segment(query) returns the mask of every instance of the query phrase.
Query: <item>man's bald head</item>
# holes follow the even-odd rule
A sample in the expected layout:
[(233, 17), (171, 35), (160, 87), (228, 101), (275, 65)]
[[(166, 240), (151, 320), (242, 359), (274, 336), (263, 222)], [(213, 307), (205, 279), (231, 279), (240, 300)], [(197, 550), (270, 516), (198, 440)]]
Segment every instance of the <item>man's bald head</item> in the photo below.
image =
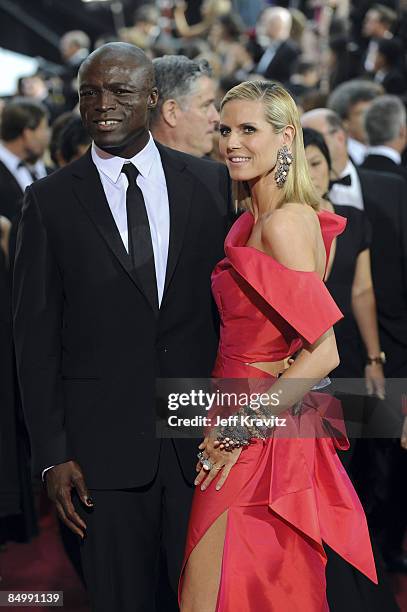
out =
[(273, 40), (285, 40), (289, 38), (292, 25), (292, 17), (290, 12), (286, 8), (277, 6), (275, 7), (270, 7), (265, 9), (261, 15), (259, 25), (262, 32)]
[(321, 133), (329, 149), (332, 160), (333, 169), (339, 175), (342, 171), (348, 161), (347, 144), (347, 137), (340, 118), (334, 111), (324, 108), (317, 108), (303, 114), (301, 118), (301, 123), (303, 127), (311, 128)]
[(108, 65), (114, 63), (136, 70), (143, 69), (143, 76), (146, 78), (146, 87), (154, 87), (154, 71), (151, 59), (147, 56), (143, 50), (136, 46), (125, 42), (113, 42), (102, 45), (94, 51), (84, 60), (79, 69), (78, 76), (80, 81), (92, 65), (103, 63)]

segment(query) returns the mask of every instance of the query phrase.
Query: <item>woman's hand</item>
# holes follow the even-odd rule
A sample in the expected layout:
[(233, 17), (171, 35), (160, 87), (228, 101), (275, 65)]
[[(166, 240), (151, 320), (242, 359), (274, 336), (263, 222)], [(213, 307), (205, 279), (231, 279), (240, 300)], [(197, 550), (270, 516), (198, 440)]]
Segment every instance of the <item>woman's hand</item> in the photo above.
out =
[(203, 442), (199, 446), (200, 451), (204, 453), (205, 457), (213, 464), (211, 470), (204, 469), (200, 461), (197, 464), (196, 469), (199, 473), (194, 482), (195, 485), (200, 485), (203, 492), (220, 473), (219, 479), (216, 485), (216, 490), (220, 490), (225, 482), (229, 474), (231, 469), (236, 462), (242, 451), (242, 447), (232, 451), (224, 451), (219, 449), (219, 442), (210, 436), (205, 438)]
[(407, 450), (407, 416), (405, 416), (404, 419), (401, 437), (401, 447)]
[(365, 366), (365, 379), (366, 387), (368, 395), (376, 395), (380, 399), (385, 399), (385, 379), (382, 365), (377, 363), (373, 363)]

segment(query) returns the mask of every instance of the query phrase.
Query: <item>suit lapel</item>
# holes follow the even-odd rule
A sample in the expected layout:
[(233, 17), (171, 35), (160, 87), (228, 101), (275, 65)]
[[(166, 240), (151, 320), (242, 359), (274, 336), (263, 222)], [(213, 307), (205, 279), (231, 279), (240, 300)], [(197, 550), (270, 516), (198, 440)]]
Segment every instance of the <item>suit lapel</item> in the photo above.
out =
[(161, 157), (165, 175), (167, 187), (170, 212), (170, 226), (169, 247), (164, 291), (163, 302), (167, 291), (173, 277), (181, 251), (187, 223), (188, 219), (195, 181), (191, 174), (185, 171), (186, 167), (185, 163), (173, 154), (171, 150), (163, 146), (156, 142)]
[(1, 160), (0, 162), (0, 171), (5, 175), (6, 179), (10, 181), (10, 183), (13, 183), (16, 189), (21, 193), (21, 197), (23, 197), (24, 193), (24, 192), (16, 178), (13, 174)]
[(157, 306), (151, 299), (149, 295), (145, 292), (140, 279), (136, 273), (132, 266), (131, 260), (125, 248), (120, 234), (113, 217), (103, 189), (97, 169), (92, 160), (89, 152), (76, 163), (73, 170), (73, 174), (76, 180), (74, 184), (74, 190), (80, 202), (104, 239), (112, 252), (118, 260), (126, 272), (139, 289), (145, 296), (154, 310), (157, 311)]

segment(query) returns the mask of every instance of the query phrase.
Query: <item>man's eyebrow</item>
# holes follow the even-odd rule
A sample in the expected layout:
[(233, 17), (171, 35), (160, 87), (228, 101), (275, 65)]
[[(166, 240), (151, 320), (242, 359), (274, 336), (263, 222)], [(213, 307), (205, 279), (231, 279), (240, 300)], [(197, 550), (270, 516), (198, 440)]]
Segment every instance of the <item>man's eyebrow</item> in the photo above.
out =
[(114, 82), (108, 83), (108, 86), (111, 87), (120, 87), (124, 89), (127, 88), (133, 88), (138, 86), (136, 85), (132, 85), (128, 81), (124, 82)]
[[(125, 82), (113, 82), (101, 85), (103, 86), (101, 87), (107, 87), (111, 88), (114, 87), (126, 89), (133, 89), (142, 88), (142, 85), (132, 84), (127, 81)], [(96, 89), (100, 87), (101, 86), (90, 83), (84, 82), (80, 84), (80, 89), (83, 88), (90, 87)]]

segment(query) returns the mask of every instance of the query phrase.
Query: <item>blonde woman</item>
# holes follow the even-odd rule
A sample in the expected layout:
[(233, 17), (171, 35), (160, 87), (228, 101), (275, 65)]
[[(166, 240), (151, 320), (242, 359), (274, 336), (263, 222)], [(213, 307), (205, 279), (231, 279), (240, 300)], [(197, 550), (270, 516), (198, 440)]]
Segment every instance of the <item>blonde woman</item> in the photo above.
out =
[[(339, 363), (333, 327), (342, 315), (323, 283), (332, 240), (344, 230), (346, 220), (330, 212), (317, 210), (319, 200), (308, 174), (297, 107), (284, 88), (266, 81), (244, 82), (228, 92), (221, 103), (220, 148), (233, 181), (238, 202), (246, 208), (232, 228), (225, 242), (226, 257), (213, 271), (212, 288), (221, 315), (221, 334), (218, 355), (213, 375), (220, 382), (238, 378), (238, 389), (277, 390), (273, 384), (278, 377), (278, 405), (263, 405), (249, 426), (244, 419), (254, 416), (251, 405), (238, 408), (239, 424), (213, 427), (200, 446), (196, 485), (179, 591), (181, 612), (298, 612), (320, 612), (328, 610), (325, 588), (325, 543), (374, 582), (378, 582), (364, 513), (354, 490), (336, 455), (336, 449), (349, 446), (345, 435), (335, 437), (325, 432), (341, 429), (340, 418), (331, 416), (328, 395), (309, 391)], [(261, 426), (272, 416), (284, 419), (285, 427)]]

